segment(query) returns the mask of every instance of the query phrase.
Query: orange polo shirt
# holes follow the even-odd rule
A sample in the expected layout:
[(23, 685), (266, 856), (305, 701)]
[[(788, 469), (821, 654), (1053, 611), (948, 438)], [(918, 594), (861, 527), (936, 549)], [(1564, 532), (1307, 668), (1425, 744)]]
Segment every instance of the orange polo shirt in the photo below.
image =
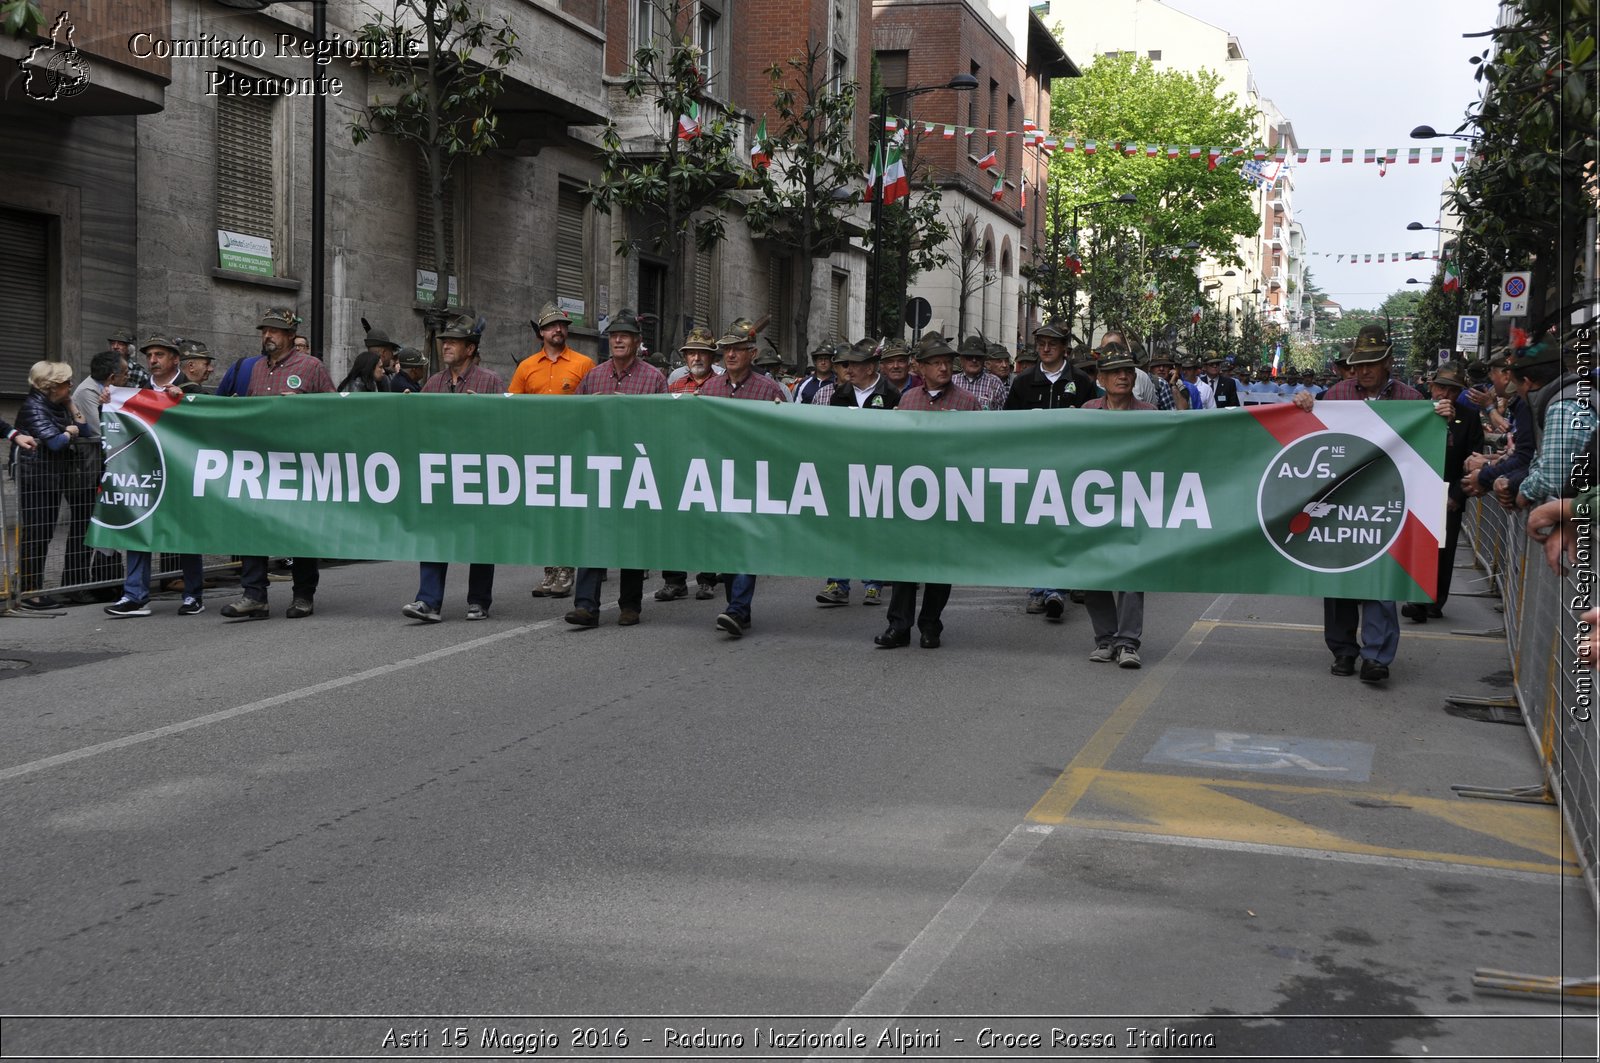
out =
[(508, 389), (513, 394), (567, 395), (575, 394), (583, 378), (595, 365), (593, 360), (569, 348), (564, 348), (559, 356), (553, 361), (542, 348), (518, 365)]

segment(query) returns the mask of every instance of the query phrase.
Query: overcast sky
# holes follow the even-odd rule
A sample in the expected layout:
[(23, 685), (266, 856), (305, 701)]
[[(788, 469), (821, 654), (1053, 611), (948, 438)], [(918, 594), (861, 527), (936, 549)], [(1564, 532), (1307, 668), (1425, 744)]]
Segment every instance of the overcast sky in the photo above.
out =
[[(1495, 0), (1284, 0), (1167, 0), (1168, 5), (1238, 36), (1261, 94), (1271, 99), (1291, 123), (1301, 147), (1341, 149), (1398, 148), (1402, 159), (1382, 177), (1372, 165), (1309, 162), (1296, 170), (1293, 197), (1295, 216), (1306, 228), (1308, 252), (1371, 254), (1435, 250), (1435, 232), (1405, 232), (1408, 222), (1437, 223), (1441, 185), (1451, 164), (1405, 164), (1405, 148), (1437, 144), (1452, 148), (1457, 141), (1412, 141), (1408, 131), (1423, 123), (1453, 133), (1478, 95), (1469, 58), (1487, 46), (1483, 39), (1463, 39), (1461, 34), (1491, 29), (1499, 6)], [(1318, 285), (1345, 307), (1374, 307), (1410, 277), (1429, 281), (1434, 262), (1356, 265), (1312, 254), (1307, 263)]]

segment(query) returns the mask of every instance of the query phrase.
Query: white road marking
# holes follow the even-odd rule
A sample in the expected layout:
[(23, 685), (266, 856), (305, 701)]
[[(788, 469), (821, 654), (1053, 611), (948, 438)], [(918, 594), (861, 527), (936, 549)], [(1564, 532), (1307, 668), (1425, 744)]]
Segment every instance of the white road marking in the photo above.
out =
[(545, 629), (564, 622), (561, 618), (552, 618), (435, 650), (403, 660), (382, 665), (209, 714), (6, 768), (0, 770), (0, 782), (28, 775), (95, 756), (127, 748), (190, 730), (312, 697)]
[[(859, 1027), (862, 1017), (892, 1019), (901, 1015), (1036, 849), (1056, 829), (1048, 825), (1020, 823), (997, 846), (834, 1028), (828, 1040), (835, 1041), (853, 1024)], [(835, 1047), (821, 1048), (809, 1058), (840, 1058)]]

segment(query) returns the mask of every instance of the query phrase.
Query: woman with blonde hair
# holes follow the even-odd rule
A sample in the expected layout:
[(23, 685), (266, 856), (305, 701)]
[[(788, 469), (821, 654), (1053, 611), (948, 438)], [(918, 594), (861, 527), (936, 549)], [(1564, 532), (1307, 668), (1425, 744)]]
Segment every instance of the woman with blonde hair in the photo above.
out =
[(98, 428), (87, 424), (71, 404), (72, 368), (65, 362), (37, 361), (29, 370), (30, 391), (19, 409), (17, 429), (35, 438), (36, 447), (15, 451), (20, 512), (19, 578), (25, 608), (53, 608), (62, 603), (40, 592), (44, 563), (64, 498), (69, 502), (68, 529), (62, 585), (88, 582), (90, 553), (83, 540), (92, 508), (92, 484), (86, 506), (81, 497), (81, 453), (73, 450), (99, 440)]

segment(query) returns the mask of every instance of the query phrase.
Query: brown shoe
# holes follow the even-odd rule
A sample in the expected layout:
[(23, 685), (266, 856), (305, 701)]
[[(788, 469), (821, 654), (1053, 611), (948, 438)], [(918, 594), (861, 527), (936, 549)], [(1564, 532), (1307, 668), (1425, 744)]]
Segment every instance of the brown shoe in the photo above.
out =
[(637, 609), (622, 608), (620, 611), (618, 622), (618, 626), (633, 626), (639, 624), (641, 619), (640, 611)]
[(551, 581), (548, 596), (554, 598), (562, 598), (570, 596), (573, 592), (575, 580), (575, 567), (557, 567), (554, 571), (554, 576)]
[(565, 622), (580, 627), (592, 628), (598, 626), (599, 620), (597, 614), (589, 610), (580, 608), (574, 608), (565, 615)]
[(547, 565), (544, 569), (544, 576), (542, 582), (532, 589), (531, 596), (537, 598), (549, 596), (556, 569)]

